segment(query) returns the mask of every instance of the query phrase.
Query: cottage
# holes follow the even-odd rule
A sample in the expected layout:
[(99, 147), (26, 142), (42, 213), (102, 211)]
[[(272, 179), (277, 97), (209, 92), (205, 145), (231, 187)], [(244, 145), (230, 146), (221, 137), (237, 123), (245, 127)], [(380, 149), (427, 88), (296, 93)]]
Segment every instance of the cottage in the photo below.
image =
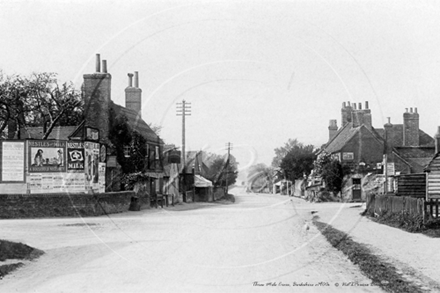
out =
[(372, 117), (368, 102), (365, 102), (365, 107), (363, 110), (361, 102), (358, 105), (344, 102), (341, 109), (342, 125), (339, 130), (335, 119), (330, 120), (329, 131), (329, 141), (323, 146), (322, 151), (329, 153), (339, 160), (344, 164), (351, 166), (353, 170), (361, 172), (376, 171), (382, 167), (384, 154), (387, 154), (388, 164), (388, 169), (393, 173), (414, 173), (421, 172), (432, 157), (434, 153), (434, 139), (419, 128), (419, 115), (416, 108), (407, 109), (403, 114), (403, 124), (393, 124), (389, 121), (385, 124), (383, 129), (377, 129), (372, 126)]

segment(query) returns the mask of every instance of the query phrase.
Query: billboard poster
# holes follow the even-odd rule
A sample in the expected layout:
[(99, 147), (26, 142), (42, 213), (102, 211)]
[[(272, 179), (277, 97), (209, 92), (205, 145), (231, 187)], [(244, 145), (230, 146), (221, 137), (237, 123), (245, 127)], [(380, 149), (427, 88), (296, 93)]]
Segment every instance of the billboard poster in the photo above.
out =
[(4, 182), (25, 182), (25, 163), (25, 141), (3, 141), (0, 149), (1, 151), (0, 161), (1, 171), (1, 175), (0, 179)]
[(83, 173), (30, 173), (27, 179), (30, 188), (30, 192), (35, 194), (42, 193), (74, 192), (85, 192), (85, 177)]
[(81, 141), (77, 141), (73, 142), (69, 141), (67, 143), (67, 170), (70, 171), (83, 171), (84, 169), (84, 165), (85, 161), (84, 156), (84, 143)]
[(100, 193), (104, 193), (105, 191), (105, 176), (106, 164), (101, 162), (99, 164), (99, 191)]
[(89, 142), (84, 142), (85, 169), (86, 187), (88, 190), (99, 191), (99, 153), (100, 147), (99, 143)]
[(32, 173), (57, 172), (66, 172), (66, 141), (58, 141), (36, 140), (28, 140), (28, 154), (29, 172)]

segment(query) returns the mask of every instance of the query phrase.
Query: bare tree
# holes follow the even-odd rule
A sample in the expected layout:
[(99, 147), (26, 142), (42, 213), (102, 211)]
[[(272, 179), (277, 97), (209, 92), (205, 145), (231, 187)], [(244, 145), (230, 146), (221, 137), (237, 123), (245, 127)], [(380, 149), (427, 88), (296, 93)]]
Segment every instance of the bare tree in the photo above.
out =
[(79, 91), (75, 90), (72, 83), (67, 83), (59, 84), (54, 73), (34, 73), (29, 77), (0, 75), (0, 133), (8, 126), (16, 129), (14, 129), (18, 134), (20, 129), (30, 127), (39, 126), (43, 126), (43, 139), (47, 139), (55, 126), (60, 125), (66, 126), (73, 125), (77, 125), (81, 122), (83, 115), (83, 107), (81, 95)]

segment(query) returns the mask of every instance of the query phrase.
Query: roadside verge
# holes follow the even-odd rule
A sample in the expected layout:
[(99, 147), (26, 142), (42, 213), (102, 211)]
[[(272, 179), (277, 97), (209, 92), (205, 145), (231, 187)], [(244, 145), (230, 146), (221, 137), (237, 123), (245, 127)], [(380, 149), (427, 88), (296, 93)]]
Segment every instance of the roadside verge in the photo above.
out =
[(16, 269), (24, 265), (24, 263), (19, 260), (24, 260), (28, 261), (33, 260), (44, 254), (44, 252), (24, 244), (4, 240), (0, 240), (0, 280), (6, 275)]
[(315, 216), (313, 223), (332, 246), (344, 253), (348, 257), (351, 262), (358, 265), (363, 274), (372, 280), (373, 284), (379, 286), (384, 290), (390, 292), (426, 292), (430, 288), (423, 288), (412, 283), (406, 280), (398, 273), (396, 268), (392, 264), (384, 262), (377, 257), (369, 248), (362, 244), (354, 241), (345, 233), (332, 227), (332, 226), (322, 222), (319, 222)]

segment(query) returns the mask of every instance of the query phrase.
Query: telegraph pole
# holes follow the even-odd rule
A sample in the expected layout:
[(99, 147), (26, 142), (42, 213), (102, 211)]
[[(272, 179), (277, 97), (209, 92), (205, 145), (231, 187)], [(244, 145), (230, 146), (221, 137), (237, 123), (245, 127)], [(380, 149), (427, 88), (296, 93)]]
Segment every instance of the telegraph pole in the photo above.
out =
[(180, 103), (177, 103), (177, 111), (176, 115), (178, 116), (182, 116), (182, 164), (184, 168), (185, 166), (186, 155), (185, 152), (185, 117), (187, 116), (191, 116), (191, 103), (189, 103), (184, 100)]
[(228, 193), (228, 177), (229, 173), (228, 168), (230, 156), (230, 150), (232, 149), (232, 145), (229, 141), (226, 145), (228, 152), (228, 154), (226, 164), (226, 169), (225, 167), (226, 171), (226, 196)]
[(187, 116), (191, 116), (191, 103), (189, 103), (184, 100), (183, 99), (181, 103), (177, 103), (176, 115), (178, 116), (182, 116), (182, 172), (184, 175), (183, 185), (184, 189), (183, 191), (185, 195), (184, 198), (185, 203), (186, 201), (186, 162), (185, 141), (185, 117)]

